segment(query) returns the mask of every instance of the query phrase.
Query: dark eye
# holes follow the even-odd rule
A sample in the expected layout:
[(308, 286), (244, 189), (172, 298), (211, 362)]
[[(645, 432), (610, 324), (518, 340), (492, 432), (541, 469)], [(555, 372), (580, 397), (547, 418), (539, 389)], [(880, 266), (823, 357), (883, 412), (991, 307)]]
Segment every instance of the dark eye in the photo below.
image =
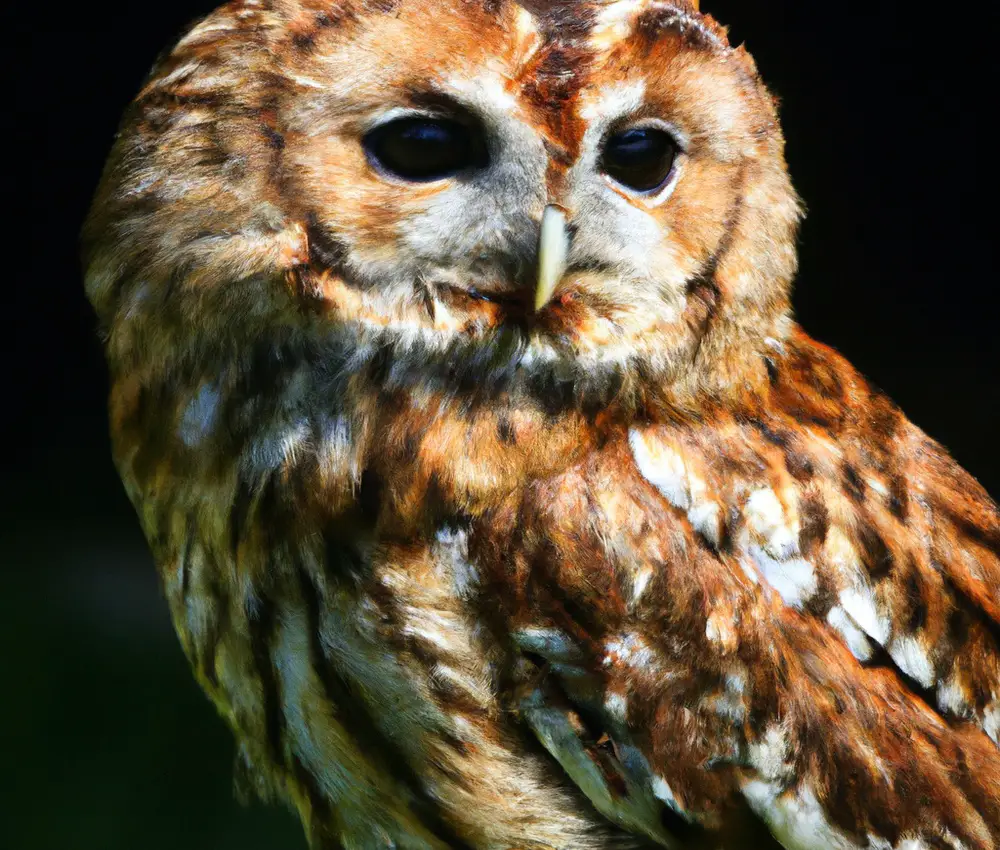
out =
[(635, 191), (646, 192), (656, 189), (663, 185), (672, 172), (678, 148), (671, 135), (665, 131), (654, 127), (628, 129), (614, 134), (606, 140), (601, 158), (601, 169), (618, 183)]
[(378, 167), (395, 176), (412, 182), (427, 182), (442, 179), (467, 169), (486, 166), (488, 159), (482, 136), (474, 129), (452, 120), (420, 117), (397, 119), (374, 129), (364, 138), (364, 146), (369, 156)]

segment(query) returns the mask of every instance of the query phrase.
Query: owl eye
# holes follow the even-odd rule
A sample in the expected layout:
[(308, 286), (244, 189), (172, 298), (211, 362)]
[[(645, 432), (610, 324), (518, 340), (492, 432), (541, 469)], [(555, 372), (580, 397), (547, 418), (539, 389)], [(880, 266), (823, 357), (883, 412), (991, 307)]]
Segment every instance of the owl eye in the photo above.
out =
[(639, 192), (650, 192), (662, 186), (672, 173), (677, 151), (677, 145), (669, 132), (654, 127), (628, 128), (607, 138), (601, 156), (601, 170), (622, 186)]
[(422, 117), (410, 117), (392, 121), (376, 128), (367, 134), (363, 143), (369, 157), (380, 169), (393, 176), (412, 182), (428, 182), (442, 179), (471, 168), (484, 167), (488, 159), (482, 137), (472, 128), (453, 120)]

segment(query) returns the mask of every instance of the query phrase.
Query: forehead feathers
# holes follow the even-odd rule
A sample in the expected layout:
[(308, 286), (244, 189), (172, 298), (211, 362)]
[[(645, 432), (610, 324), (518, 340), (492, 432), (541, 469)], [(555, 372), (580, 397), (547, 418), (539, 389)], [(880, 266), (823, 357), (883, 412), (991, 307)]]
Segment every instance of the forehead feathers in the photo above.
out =
[[(688, 70), (711, 68), (733, 90), (733, 70), (742, 81), (739, 99), (759, 99), (763, 92), (748, 54), (729, 49), (724, 30), (689, 3), (630, 0), (582, 2), (557, 0), (240, 0), (222, 6), (189, 32), (164, 59), (134, 102), (121, 150), (134, 142), (138, 151), (111, 160), (94, 212), (106, 207), (113, 225), (115, 208), (138, 212), (136, 199), (200, 203), (205, 195), (188, 191), (203, 180), (205, 194), (212, 191), (219, 216), (230, 216), (231, 229), (261, 212), (210, 182), (225, 178), (242, 187), (241, 199), (274, 199), (296, 212), (280, 165), (288, 134), (302, 133), (315, 138), (356, 121), (359, 133), (368, 114), (391, 107), (427, 106), (436, 94), (472, 102), (470, 107), (510, 111), (540, 134), (549, 157), (548, 188), (554, 191), (577, 156), (588, 124), (607, 107), (601, 100), (608, 91), (639, 83), (645, 99), (683, 92), (685, 55)], [(689, 73), (689, 105), (700, 103), (702, 124), (710, 116), (704, 83)], [(739, 117), (772, 116), (766, 97)], [(182, 224), (181, 217), (159, 209), (159, 229)], [(377, 217), (384, 205), (377, 199), (364, 213)], [(726, 103), (727, 97), (709, 97), (712, 110)], [(658, 106), (676, 110), (684, 96)], [(183, 242), (183, 227), (175, 232), (175, 242)], [(194, 223), (198, 210), (185, 208)], [(705, 137), (720, 138), (707, 127)], [(141, 230), (132, 221), (128, 233)], [(767, 134), (748, 128), (759, 139)]]
[[(133, 105), (102, 181), (85, 234), (88, 292), (111, 335), (110, 350), (191, 349), (218, 338), (303, 325), (275, 277), (329, 284), (328, 272), (342, 272), (373, 323), (388, 325), (420, 301), (418, 280), (426, 271), (492, 280), (511, 269), (510, 286), (522, 286), (537, 243), (537, 223), (546, 202), (566, 205), (576, 229), (573, 256), (584, 274), (587, 317), (573, 328), (575, 341), (605, 356), (670, 360), (672, 347), (714, 357), (762, 338), (785, 309), (795, 261), (791, 240), (799, 210), (787, 178), (773, 105), (746, 51), (730, 48), (724, 29), (688, 2), (516, 0), (242, 0), (224, 5), (191, 30), (161, 62)], [(444, 181), (401, 185), (372, 172), (360, 141), (376, 122), (411, 111), (467, 111), (499, 150), (484, 182)], [(650, 203), (602, 179), (597, 159), (602, 138), (626, 120), (668, 123), (684, 151), (683, 172), (668, 203)], [(717, 320), (719, 343), (694, 344), (703, 310), (674, 322), (695, 291), (722, 317), (714, 302), (740, 304), (734, 322)], [(467, 333), (468, 318), (497, 312), (465, 303), (445, 332)], [(440, 330), (444, 312), (432, 310), (418, 324)]]
[[(367, 96), (382, 104), (388, 90), (419, 99), (429, 87), (446, 93), (466, 94), (471, 89), (483, 89), (487, 96), (522, 111), (528, 121), (543, 132), (557, 161), (575, 158), (584, 129), (578, 102), (581, 92), (662, 70), (683, 50), (719, 55), (731, 53), (724, 29), (687, 2), (667, 3), (656, 0), (520, 0), (368, 0), (336, 2), (289, 2), (286, 14), (276, 17), (282, 43), (271, 48), (294, 82), (328, 86), (331, 80), (351, 80), (350, 101), (359, 107)], [(334, 88), (331, 95), (344, 97), (347, 91)], [(744, 52), (738, 51), (738, 62), (747, 62)]]
[(285, 0), (243, 0), (221, 7), (181, 40), (143, 94), (169, 93), (183, 98), (188, 90), (227, 92), (237, 103), (251, 101), (264, 88), (277, 98), (281, 90), (326, 92), (325, 106), (335, 113), (345, 108), (361, 110), (369, 103), (384, 105), (386, 96), (420, 98), (429, 88), (447, 91), (471, 80), (492, 81), (498, 101), (504, 94), (518, 103), (552, 138), (553, 143), (571, 153), (582, 130), (569, 126), (575, 100), (583, 89), (660, 69), (681, 49), (730, 54), (724, 30), (688, 2), (666, 3), (655, 0), (591, 0)]

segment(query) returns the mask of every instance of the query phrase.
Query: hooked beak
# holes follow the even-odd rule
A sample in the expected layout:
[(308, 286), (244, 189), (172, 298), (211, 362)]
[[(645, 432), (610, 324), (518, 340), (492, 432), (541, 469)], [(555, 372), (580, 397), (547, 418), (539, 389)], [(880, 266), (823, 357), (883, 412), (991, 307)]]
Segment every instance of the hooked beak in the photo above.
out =
[(537, 313), (549, 302), (566, 269), (569, 244), (569, 236), (565, 209), (556, 205), (547, 205), (543, 213), (540, 232), (538, 254), (538, 276), (534, 308)]

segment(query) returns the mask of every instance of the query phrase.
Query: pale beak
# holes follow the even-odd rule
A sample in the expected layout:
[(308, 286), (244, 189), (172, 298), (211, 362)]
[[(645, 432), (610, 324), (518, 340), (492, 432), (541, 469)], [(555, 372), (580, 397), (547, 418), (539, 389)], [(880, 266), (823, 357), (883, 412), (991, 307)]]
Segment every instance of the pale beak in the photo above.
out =
[(542, 309), (549, 301), (566, 270), (569, 241), (566, 214), (564, 208), (554, 205), (548, 205), (544, 210), (541, 223), (538, 254), (538, 279), (534, 306), (536, 312)]

